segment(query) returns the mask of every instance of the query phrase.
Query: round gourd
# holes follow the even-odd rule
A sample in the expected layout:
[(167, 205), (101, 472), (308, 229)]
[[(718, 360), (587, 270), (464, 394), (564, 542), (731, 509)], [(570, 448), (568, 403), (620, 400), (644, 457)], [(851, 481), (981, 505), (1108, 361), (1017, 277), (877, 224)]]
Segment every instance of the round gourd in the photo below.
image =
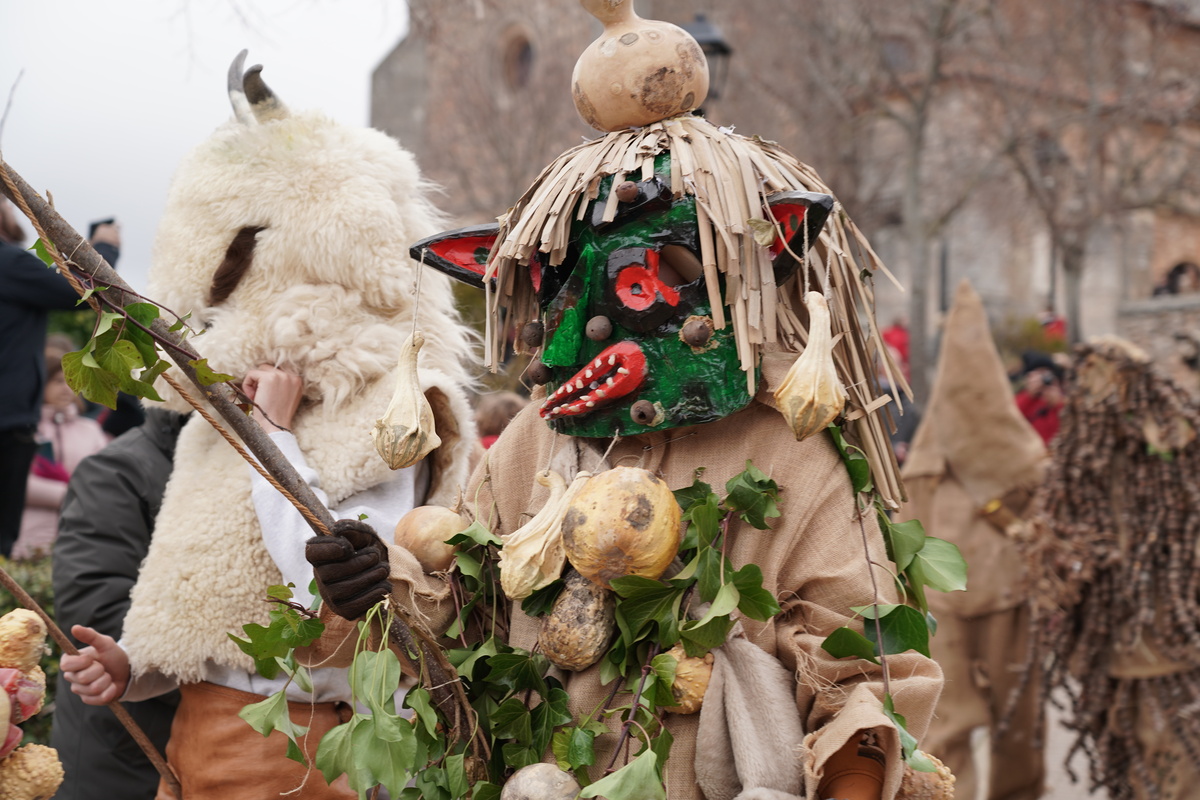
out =
[(523, 767), (515, 772), (504, 784), (500, 796), (500, 800), (574, 800), (582, 788), (572, 775), (549, 763), (537, 763)]
[(677, 553), (681, 538), (681, 512), (672, 492), (663, 481), (644, 469), (619, 466), (592, 477), (571, 502), (562, 523), (563, 545), (568, 561), (581, 575), (609, 590), (611, 579), (632, 575), (656, 579), (661, 576)]
[(711, 676), (714, 657), (710, 651), (703, 658), (689, 657), (682, 645), (677, 645), (666, 652), (678, 661), (674, 681), (672, 685), (672, 693), (675, 699), (675, 705), (663, 707), (666, 712), (685, 715), (697, 713), (701, 709), (703, 701)]
[(643, 19), (634, 12), (632, 0), (582, 0), (583, 6), (605, 26), (601, 36), (589, 45), (577, 62), (572, 75), (572, 95), (579, 114), (590, 125), (602, 131), (612, 131), (631, 126), (644, 126), (697, 108), (705, 101), (709, 88), (709, 73), (706, 59), (696, 40), (680, 27), (662, 21)]
[(556, 666), (569, 671), (581, 671), (596, 663), (607, 649), (615, 629), (615, 599), (612, 592), (583, 577), (573, 569), (568, 569), (565, 579), (565, 587), (556, 600), (551, 611), (542, 620), (538, 641), (540, 650)]
[(442, 506), (427, 505), (412, 509), (397, 522), (394, 533), (394, 542), (414, 555), (426, 573), (448, 570), (454, 559), (456, 548), (444, 542), (466, 528), (466, 524), (458, 513)]

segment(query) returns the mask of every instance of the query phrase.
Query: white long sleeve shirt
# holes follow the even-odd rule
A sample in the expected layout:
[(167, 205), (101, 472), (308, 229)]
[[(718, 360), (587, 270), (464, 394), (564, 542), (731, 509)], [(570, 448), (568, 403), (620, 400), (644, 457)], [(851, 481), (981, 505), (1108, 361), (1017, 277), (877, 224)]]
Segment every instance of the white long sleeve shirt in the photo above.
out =
[[(271, 439), (336, 519), (363, 519), (388, 541), (399, 519), (410, 510), (423, 502), (429, 483), (428, 468), (424, 462), (393, 472), (388, 480), (349, 497), (336, 508), (329, 507), (328, 497), (321, 487), (320, 476), (307, 463), (293, 434), (281, 431), (270, 434)], [(313, 535), (311, 528), (297, 509), (255, 470), (248, 465), (252, 482), (252, 498), (267, 551), (280, 570), (283, 584), (293, 583), (294, 602), (310, 607), (315, 597), (310, 591), (313, 574), (312, 567), (304, 557), (305, 541)], [(285, 687), (289, 700), (322, 702), (351, 701), (346, 668), (314, 668), (310, 670), (314, 692), (308, 693), (282, 674), (273, 679), (267, 679), (256, 673), (225, 667), (210, 661), (206, 663), (205, 680), (219, 685), (267, 697)], [(131, 682), (122, 699), (129, 701), (143, 700), (169, 691), (177, 685), (172, 679), (159, 673), (148, 673)]]

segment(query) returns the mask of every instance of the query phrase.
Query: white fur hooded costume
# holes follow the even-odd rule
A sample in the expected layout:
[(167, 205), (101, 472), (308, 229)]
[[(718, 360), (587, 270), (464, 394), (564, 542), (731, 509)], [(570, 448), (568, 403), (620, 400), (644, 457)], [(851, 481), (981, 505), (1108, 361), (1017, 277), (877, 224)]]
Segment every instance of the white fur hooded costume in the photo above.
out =
[[(412, 156), (382, 132), (340, 125), (316, 113), (293, 113), (279, 103), (252, 67), (241, 84), (241, 55), (231, 71), (230, 94), (238, 115), (187, 156), (175, 175), (156, 240), (150, 296), (205, 333), (192, 341), (214, 370), (239, 377), (264, 362), (302, 375), (306, 391), (291, 430), (333, 505), (388, 478), (390, 470), (375, 451), (369, 431), (386, 408), (394, 388), (393, 373), (402, 342), (415, 326), (427, 337), (420, 355), (420, 383), (434, 409), (442, 446), (427, 457), (431, 480), (426, 502), (450, 505), (457, 497), (478, 447), (466, 393), (473, 337), (456, 312), (448, 279), (428, 269), (420, 276), (419, 302), (415, 302), (419, 266), (407, 255), (410, 244), (443, 228)], [(153, 669), (185, 682), (203, 679), (205, 660), (252, 672), (253, 662), (226, 636), (250, 622), (267, 623), (266, 587), (282, 580), (264, 545), (251, 499), (249, 471), (236, 451), (196, 414), (182, 432), (151, 547), (134, 590), (123, 636), (135, 676)], [(213, 278), (239, 230), (263, 228), (242, 238), (252, 242), (253, 261), (226, 299), (214, 301)], [(168, 407), (191, 409), (160, 381)]]

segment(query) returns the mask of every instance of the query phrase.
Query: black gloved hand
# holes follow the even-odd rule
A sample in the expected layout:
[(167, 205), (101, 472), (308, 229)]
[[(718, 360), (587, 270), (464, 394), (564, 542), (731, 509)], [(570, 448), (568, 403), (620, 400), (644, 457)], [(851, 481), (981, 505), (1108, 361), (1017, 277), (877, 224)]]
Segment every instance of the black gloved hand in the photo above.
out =
[(329, 536), (317, 535), (306, 541), (305, 557), (313, 565), (317, 586), (322, 599), (334, 613), (349, 620), (357, 620), (391, 592), (387, 547), (371, 527), (363, 521), (344, 519), (332, 524)]

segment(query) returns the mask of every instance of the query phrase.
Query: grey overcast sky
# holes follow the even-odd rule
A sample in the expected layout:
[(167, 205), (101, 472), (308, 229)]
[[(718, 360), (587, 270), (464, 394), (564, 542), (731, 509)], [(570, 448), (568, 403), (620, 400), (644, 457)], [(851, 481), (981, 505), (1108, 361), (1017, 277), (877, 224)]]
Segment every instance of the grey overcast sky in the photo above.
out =
[(0, 114), (11, 101), (0, 135), (0, 150), (8, 164), (43, 195), (49, 190), (61, 215), (83, 234), (91, 220), (114, 217), (121, 223), (123, 244), (118, 270), (135, 289), (144, 290), (154, 234), (172, 173), (183, 155), (232, 115), (225, 88), (228, 66), (239, 50), (248, 49), (247, 65), (262, 63), (264, 79), (294, 109), (318, 109), (347, 124), (369, 124), (370, 73), (407, 31), (407, 10), (399, 0), (0, 0)]

